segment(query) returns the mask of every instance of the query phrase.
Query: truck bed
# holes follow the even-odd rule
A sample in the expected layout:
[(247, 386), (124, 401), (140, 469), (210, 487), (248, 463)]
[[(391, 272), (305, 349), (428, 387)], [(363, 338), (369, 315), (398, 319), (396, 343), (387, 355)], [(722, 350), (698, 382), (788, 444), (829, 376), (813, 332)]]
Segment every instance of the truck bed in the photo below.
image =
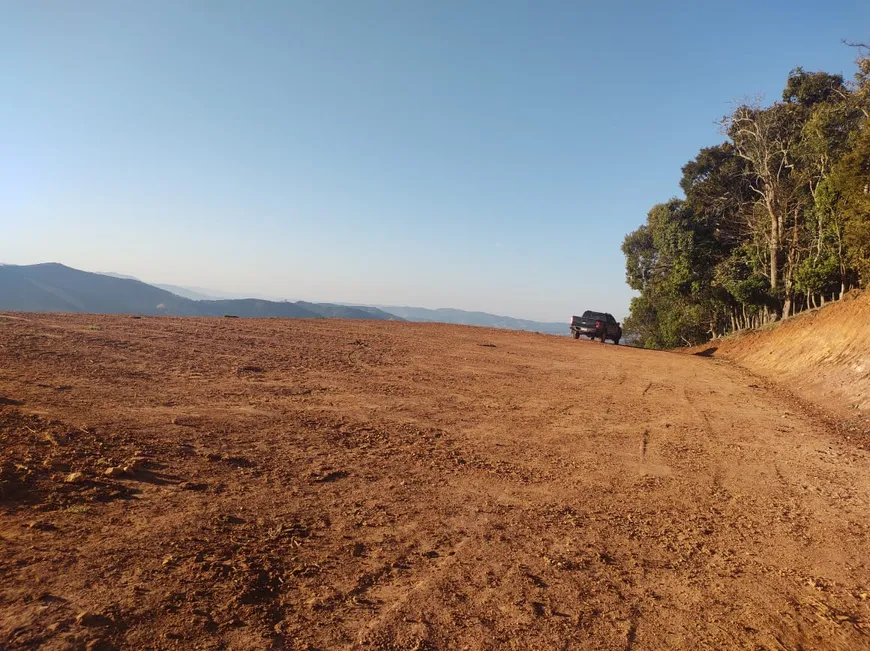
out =
[(576, 316), (572, 316), (571, 325), (573, 327), (584, 328), (588, 328), (595, 329), (596, 322), (600, 321), (604, 321), (604, 317), (596, 318), (584, 317)]

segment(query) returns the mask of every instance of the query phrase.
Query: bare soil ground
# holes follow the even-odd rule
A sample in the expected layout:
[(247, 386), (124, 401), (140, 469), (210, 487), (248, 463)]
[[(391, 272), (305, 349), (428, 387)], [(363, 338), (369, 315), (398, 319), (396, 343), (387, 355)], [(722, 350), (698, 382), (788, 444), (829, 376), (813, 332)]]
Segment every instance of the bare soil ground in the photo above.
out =
[(848, 419), (859, 419), (870, 416), (870, 290), (862, 293), (852, 292), (842, 300), (754, 331), (747, 331), (715, 341), (703, 347), (714, 356), (733, 360), (762, 376), (785, 385), (800, 396)]
[(870, 446), (861, 432), (846, 436), (795, 400), (723, 361), (530, 334), (430, 324), (38, 315), (6, 315), (0, 326), (0, 648), (455, 649), (870, 648)]

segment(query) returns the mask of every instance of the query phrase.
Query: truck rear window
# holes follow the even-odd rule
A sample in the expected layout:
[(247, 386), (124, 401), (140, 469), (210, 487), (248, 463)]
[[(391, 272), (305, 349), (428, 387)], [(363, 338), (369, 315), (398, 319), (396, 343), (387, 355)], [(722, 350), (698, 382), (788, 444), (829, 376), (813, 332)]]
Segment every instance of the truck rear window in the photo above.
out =
[(585, 311), (582, 316), (582, 318), (586, 318), (600, 320), (605, 320), (607, 316), (603, 313), (599, 313), (590, 311)]

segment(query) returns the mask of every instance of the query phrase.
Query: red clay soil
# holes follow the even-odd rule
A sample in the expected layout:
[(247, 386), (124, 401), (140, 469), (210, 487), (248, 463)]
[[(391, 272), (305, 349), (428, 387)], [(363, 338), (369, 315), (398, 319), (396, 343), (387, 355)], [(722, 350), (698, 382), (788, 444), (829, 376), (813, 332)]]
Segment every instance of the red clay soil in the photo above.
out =
[(849, 295), (842, 301), (831, 303), (821, 309), (807, 312), (764, 328), (721, 339), (692, 352), (706, 349), (716, 356), (731, 359), (755, 373), (789, 388), (801, 397), (843, 417), (870, 416), (870, 292)]
[(261, 649), (573, 649), (870, 648), (870, 453), (865, 439), (846, 439), (792, 400), (724, 361), (546, 336), (443, 325), (372, 322), (9, 315), (0, 318), (0, 647), (6, 649)]

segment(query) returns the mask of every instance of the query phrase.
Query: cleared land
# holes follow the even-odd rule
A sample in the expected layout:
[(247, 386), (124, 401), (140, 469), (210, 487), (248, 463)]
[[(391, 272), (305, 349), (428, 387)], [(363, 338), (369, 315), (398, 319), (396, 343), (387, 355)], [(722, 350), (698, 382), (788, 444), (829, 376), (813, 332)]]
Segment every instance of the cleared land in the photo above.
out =
[[(870, 446), (862, 433), (846, 434), (763, 381), (714, 358), (652, 352), (555, 337), (431, 324), (30, 315), (0, 316), (0, 647), (7, 648), (376, 648), (381, 649), (526, 648), (867, 648), (870, 644)], [(106, 476), (106, 469), (131, 465), (133, 474)]]

